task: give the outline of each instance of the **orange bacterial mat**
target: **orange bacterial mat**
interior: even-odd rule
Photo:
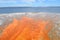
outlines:
[[[51,23],[50,20],[45,21],[41,19],[37,20],[36,20],[32,18],[26,17],[22,17],[22,18],[18,20],[19,19],[14,19],[13,22],[8,25],[3,31],[0,37],[0,40],[50,40],[50,39],[48,35],[48,33],[49,33],[51,29],[53,24],[52,25],[52,21]]]

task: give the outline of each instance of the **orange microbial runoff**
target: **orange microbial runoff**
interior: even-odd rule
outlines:
[[[3,31],[0,37],[0,40],[50,40],[49,36],[48,35],[48,34],[52,27],[52,22],[48,21],[50,20],[45,21],[41,19],[42,20],[36,20],[32,18],[24,17],[23,17],[20,19],[19,20],[14,18],[13,22],[8,25]]]

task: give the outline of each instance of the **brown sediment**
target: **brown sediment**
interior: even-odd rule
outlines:
[[[0,38],[0,40],[43,40],[41,39],[46,40],[50,40],[49,36],[48,35],[49,31],[51,30],[52,26],[51,22],[49,20],[45,21],[43,20],[39,20],[35,21],[33,18],[23,17],[23,18],[19,20],[15,19],[14,19],[12,23],[7,26],[4,30]],[[46,25],[48,28],[46,30]]]

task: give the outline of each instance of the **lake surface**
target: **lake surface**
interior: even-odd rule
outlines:
[[[60,7],[0,7],[0,14],[3,13],[13,13],[26,12],[49,12],[56,13],[60,13]]]

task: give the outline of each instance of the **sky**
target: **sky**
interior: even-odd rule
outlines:
[[[40,7],[53,6],[60,6],[60,0],[0,0],[0,7]]]

